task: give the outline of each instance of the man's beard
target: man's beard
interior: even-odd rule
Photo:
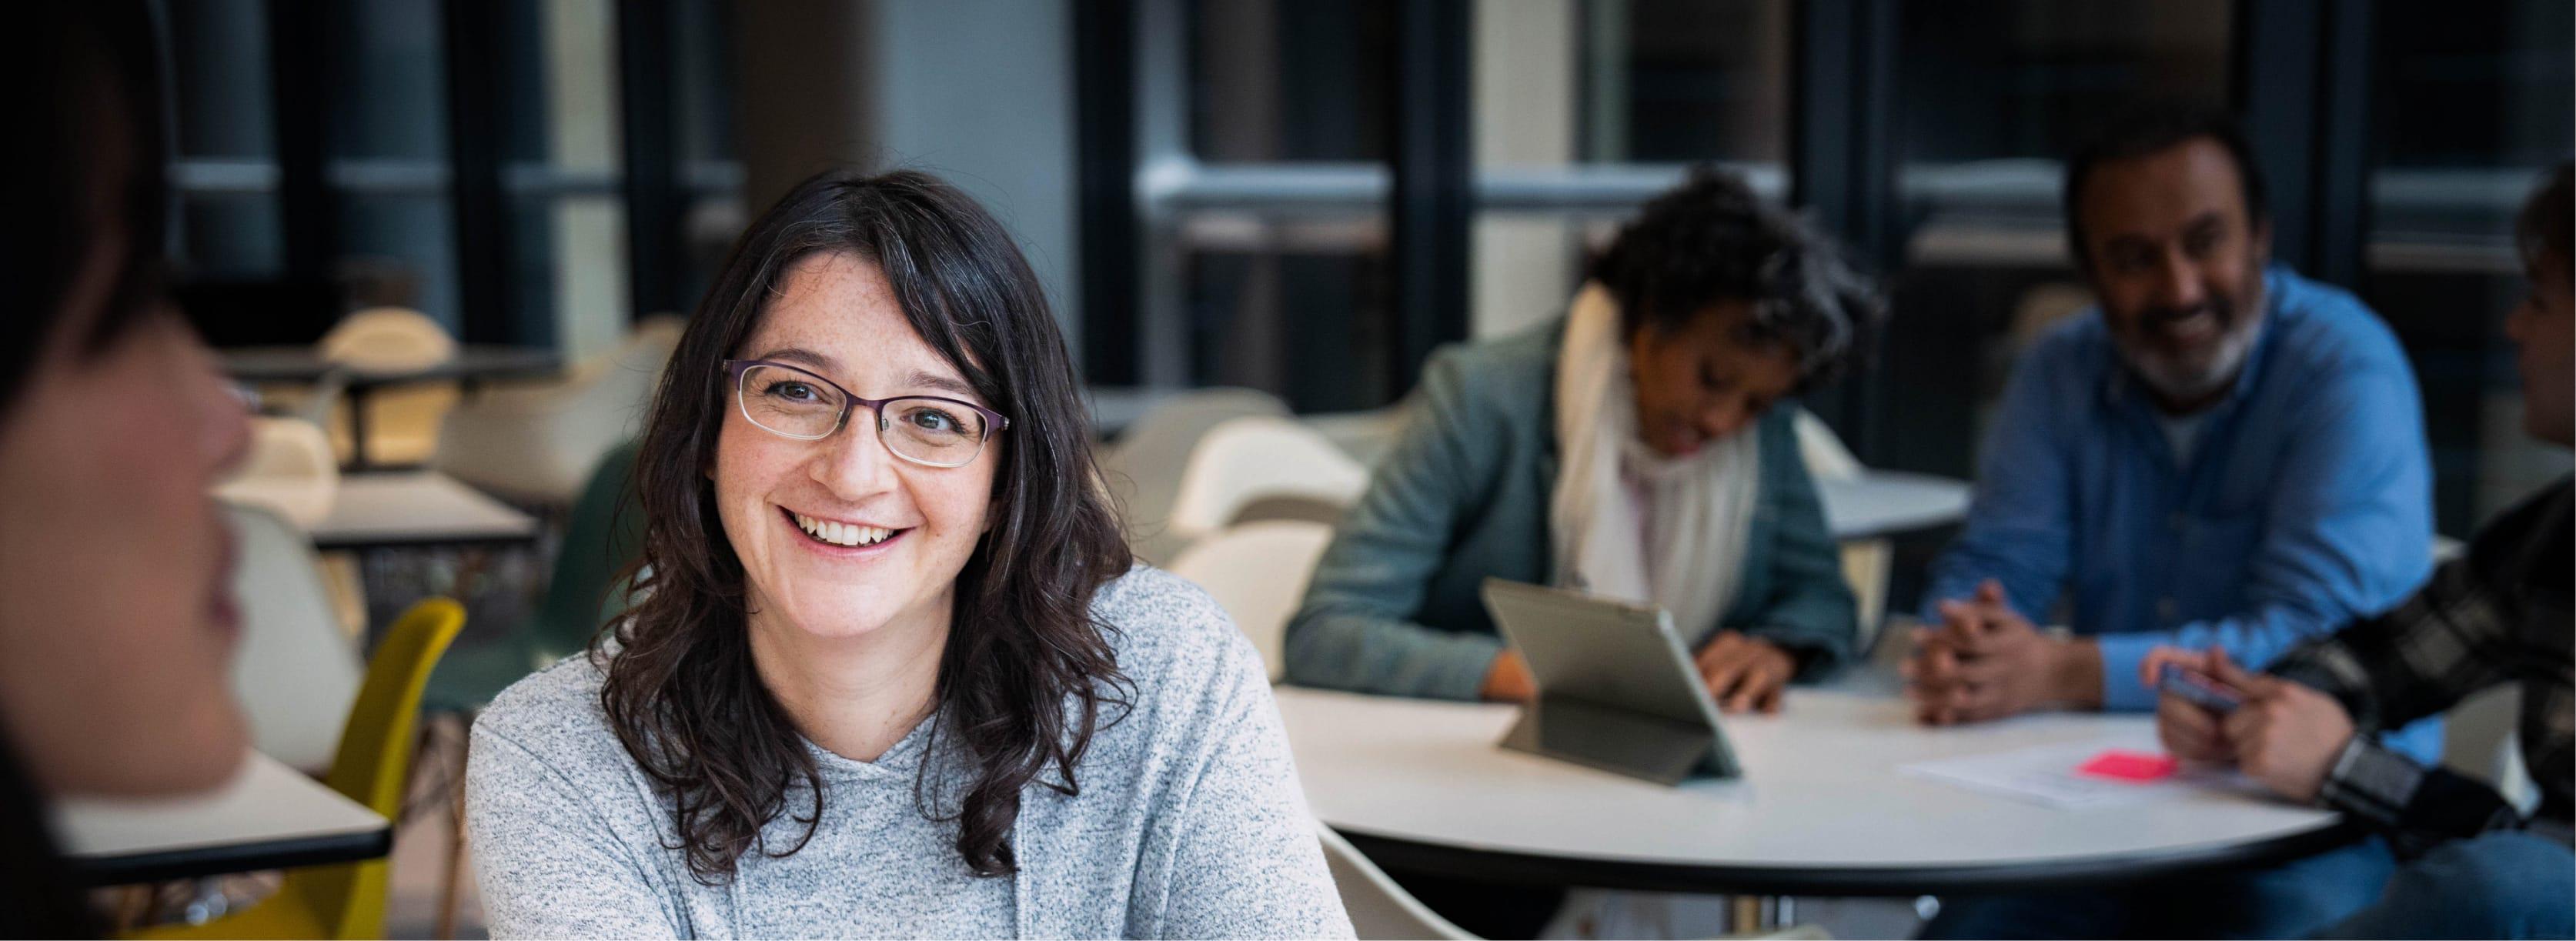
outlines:
[[[2208,397],[2233,381],[2244,364],[2262,321],[2259,300],[2241,310],[2233,298],[2211,297],[2202,308],[2187,310],[2151,309],[2138,315],[2139,330],[2152,329],[2145,326],[2190,317],[2206,311],[2219,323],[2222,333],[2206,356],[2194,362],[2152,348],[2142,337],[2113,343],[2118,355],[2132,372],[2167,401],[2190,402]]]

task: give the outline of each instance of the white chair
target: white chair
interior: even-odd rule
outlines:
[[[1840,543],[1841,560],[1845,578],[1855,597],[1859,629],[1859,649],[1869,649],[1884,616],[1890,578],[1894,568],[1893,541],[1884,537],[1848,540]],[[1867,469],[1823,420],[1802,409],[1795,416],[1794,428],[1802,457],[1814,479],[1844,481],[1861,479]]]
[[[433,318],[406,308],[378,307],[352,312],[321,339],[317,349],[327,361],[364,372],[398,372],[427,368],[454,358],[458,344]],[[440,422],[459,397],[455,382],[429,382],[372,390],[367,398],[366,462],[378,465],[412,465],[427,462],[437,451]],[[354,456],[357,442],[348,440],[344,426],[336,421],[327,426],[342,453]]]
[[[291,766],[316,772],[329,768],[334,759],[343,725],[363,679],[365,666],[352,639],[342,631],[308,538],[271,512],[237,504],[228,509],[239,549],[233,587],[242,609],[243,640],[233,662],[232,688],[245,709],[256,749]]]
[[[1267,393],[1243,388],[1215,388],[1182,393],[1154,407],[1128,426],[1115,442],[1100,453],[1099,462],[1103,484],[1128,527],[1132,546],[1150,560],[1175,550],[1186,541],[1167,538],[1164,533],[1191,452],[1210,430],[1230,419],[1251,415],[1289,416],[1285,403]],[[1148,556],[1144,550],[1150,541],[1157,554]]]
[[[1307,415],[1300,418],[1302,422],[1320,433],[1364,467],[1373,467],[1392,449],[1403,433],[1406,411],[1401,404],[1371,410]]]
[[[1301,600],[1316,563],[1333,536],[1331,526],[1313,522],[1276,520],[1239,524],[1191,544],[1172,560],[1169,571],[1206,589],[1259,651],[1274,683],[1283,675],[1284,628]]]
[[[299,529],[309,530],[328,516],[337,493],[339,473],[329,436],[319,425],[300,417],[259,417],[252,420],[252,445],[239,471],[216,487],[216,496],[231,502],[257,506],[275,513]]]
[[[620,347],[579,364],[564,378],[546,383],[490,387],[448,412],[441,430],[436,466],[451,476],[515,501],[544,506],[569,506],[578,498],[591,470],[610,449],[640,433],[642,420],[684,326],[677,318],[655,318],[639,324]]]
[[[1368,471],[1320,434],[1290,419],[1265,416],[1246,416],[1225,421],[1209,431],[1190,453],[1161,543],[1148,543],[1154,554],[1138,553],[1158,565],[1179,548],[1228,526],[1245,507],[1264,499],[1295,498],[1347,507],[1365,491]]]
[[[352,312],[335,324],[318,343],[318,352],[327,361],[373,371],[397,371],[427,368],[455,358],[457,342],[433,319],[417,311],[398,307],[373,307]]]
[[[1453,941],[1471,941],[1476,938],[1423,905],[1383,872],[1340,835],[1318,822],[1315,827],[1330,871],[1357,938],[1367,941],[1378,939],[1449,939]]]

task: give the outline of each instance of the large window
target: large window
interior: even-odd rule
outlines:
[[[577,356],[615,343],[628,320],[701,290],[717,251],[739,229],[741,174],[734,152],[728,20],[725,0],[552,0],[505,4],[403,0],[330,0],[307,4],[207,0],[169,5],[177,137],[171,176],[181,204],[173,245],[185,281],[320,283],[349,307],[385,304],[419,308],[470,342],[547,345]],[[676,264],[679,288],[636,298],[628,260],[640,248]],[[634,56],[649,60],[650,101],[624,101]],[[636,205],[659,199],[650,229],[629,231]],[[652,178],[637,180],[628,168],[640,153]]]
[[[1969,476],[1988,413],[2024,343],[2093,300],[2067,257],[2058,193],[2065,155],[2113,108],[2143,98],[2197,102],[2241,113],[2272,186],[2277,258],[2369,299],[2406,342],[2424,386],[2442,530],[2454,534],[2568,465],[2564,453],[2529,445],[2516,429],[2513,373],[2497,322],[2521,291],[2507,239],[2511,214],[2540,170],[2571,151],[2570,6],[2538,0],[2462,5],[2211,0],[1236,0],[1106,0],[1114,41],[1078,44],[1086,72],[1085,133],[1126,135],[1133,148],[1086,149],[1086,349],[1096,381],[1164,387],[1239,384],[1274,390],[1303,412],[1373,406],[1402,395],[1427,344],[1521,330],[1560,314],[1587,256],[1636,205],[1703,160],[1737,169],[1847,241],[1890,289],[1895,314],[1877,366],[1811,402],[1875,466]],[[1433,287],[1458,257],[1456,317]],[[1132,72],[1094,71],[1102,56],[1124,57]],[[1132,246],[1114,224],[1133,210]],[[1464,201],[1417,200],[1458,190]]]
[[[2370,140],[2374,164],[2367,183],[2369,234],[2363,266],[2362,294],[2393,326],[2410,353],[2422,390],[2437,482],[2436,507],[2441,530],[2457,537],[2570,468],[2566,450],[2536,443],[2522,432],[2519,381],[2500,322],[2525,291],[2511,235],[2516,213],[2546,169],[2567,158],[2576,135],[2576,79],[2567,38],[2576,32],[2576,7],[2544,0],[2467,5],[2380,4],[2376,9]]]

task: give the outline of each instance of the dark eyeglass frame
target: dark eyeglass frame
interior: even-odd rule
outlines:
[[[976,413],[986,421],[984,430],[977,440],[977,452],[954,465],[931,462],[907,455],[887,442],[888,453],[909,462],[931,467],[959,467],[972,463],[995,434],[1010,427],[1010,418],[988,408],[949,397],[929,395],[905,395],[876,399],[860,397],[834,382],[803,367],[778,361],[725,359],[720,361],[734,393],[737,409],[747,421],[769,433],[793,440],[816,441],[826,439],[844,429],[852,412],[859,406],[865,406],[877,416],[877,429],[881,443],[890,423],[885,417],[884,406],[902,400],[926,400],[956,406]],[[753,367],[769,367],[783,369],[808,378],[839,393],[844,401],[831,429],[818,435],[806,436],[787,433],[760,423],[749,414],[745,400],[744,375]]]

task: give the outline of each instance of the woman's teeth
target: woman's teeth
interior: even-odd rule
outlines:
[[[809,535],[821,541],[844,546],[857,546],[876,544],[889,538],[901,530],[876,527],[861,526],[817,519],[800,514],[793,514],[797,524]]]

